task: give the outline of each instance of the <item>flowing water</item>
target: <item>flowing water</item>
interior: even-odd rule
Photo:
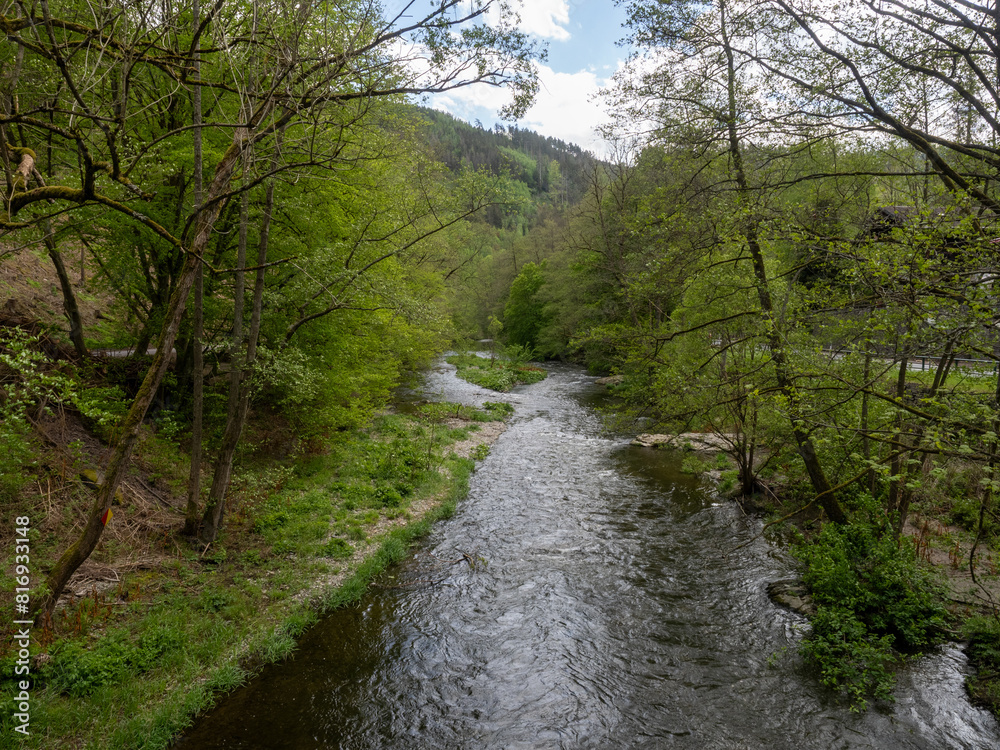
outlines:
[[[757,536],[761,524],[680,471],[676,455],[629,447],[626,437],[605,435],[593,407],[602,389],[576,368],[554,366],[548,379],[507,396],[517,410],[510,426],[472,477],[471,492],[452,519],[439,524],[422,551],[396,573],[396,585],[374,590],[360,605],[333,614],[309,631],[292,660],[268,668],[257,680],[227,698],[178,744],[184,750],[219,748],[346,748],[610,748],[770,749],[895,748],[1000,748],[1000,728],[988,714],[969,705],[963,690],[964,656],[952,647],[901,670],[895,702],[855,715],[822,688],[793,652],[807,625],[801,617],[772,605],[765,592],[766,582],[794,575],[790,560]],[[443,365],[427,378],[427,396],[471,403],[499,398],[456,379],[450,366]]]

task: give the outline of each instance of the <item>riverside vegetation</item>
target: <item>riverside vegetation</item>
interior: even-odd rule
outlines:
[[[794,546],[819,611],[802,648],[822,680],[858,707],[887,695],[894,662],[948,637],[967,640],[973,698],[1000,711],[1000,598],[996,582],[1000,536],[1000,399],[996,243],[999,215],[994,20],[987,8],[859,6],[851,17],[786,1],[629,2],[626,34],[636,53],[602,95],[615,116],[607,159],[509,125],[486,129],[412,106],[402,91],[433,92],[480,84],[510,87],[509,117],[523,113],[532,100],[540,51],[504,3],[438,2],[410,28],[380,17],[375,5],[274,3],[250,15],[234,4],[171,3],[150,13],[50,0],[39,14],[20,4],[0,15],[0,156],[6,193],[0,216],[0,471],[6,587],[13,590],[13,518],[31,517],[34,690],[32,743],[155,747],[258,661],[282,655],[316,611],[308,581],[345,572],[382,524],[399,522],[448,470],[459,482],[469,466],[440,452],[458,414],[412,418],[383,413],[394,386],[458,339],[493,338],[512,361],[563,357],[618,376],[616,419],[648,429],[730,435],[723,484],[770,516],[767,534],[794,524],[802,537]],[[516,382],[508,364],[460,358],[463,373],[501,391]],[[360,561],[346,592],[355,592],[403,549],[411,532],[399,529],[368,568]],[[930,565],[948,573],[942,595],[927,580]],[[317,595],[323,608],[352,593]]]
[[[38,650],[32,665],[31,735],[18,747],[162,748],[219,694],[238,686],[260,666],[289,655],[299,635],[325,611],[354,602],[438,519],[449,515],[465,491],[474,461],[453,451],[482,458],[489,445],[476,437],[480,426],[511,413],[507,404],[491,403],[478,410],[456,404],[426,404],[415,415],[379,414],[365,426],[343,433],[324,454],[293,461],[259,459],[248,461],[234,479],[226,537],[201,550],[175,536],[179,512],[156,503],[184,485],[189,459],[174,439],[148,432],[136,461],[141,472],[126,482],[104,542],[75,581],[64,604],[32,632]],[[32,518],[32,560],[51,559],[72,527],[74,516],[86,510],[90,489],[75,477],[86,463],[86,453],[49,449],[35,455],[55,471],[48,478],[47,501],[60,504],[59,517],[42,517],[32,496],[6,497],[6,507]],[[2,718],[4,737],[13,738],[11,712]],[[13,655],[3,658],[4,680],[13,675]],[[152,496],[133,489],[147,482],[158,488]]]

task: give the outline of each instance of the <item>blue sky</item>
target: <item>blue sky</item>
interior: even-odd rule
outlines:
[[[522,29],[548,44],[548,61],[539,65],[541,87],[535,104],[518,125],[580,146],[599,154],[605,152],[602,142],[592,129],[606,120],[600,104],[590,100],[599,88],[606,84],[628,52],[615,44],[626,34],[622,26],[626,12],[611,0],[524,0],[520,11]],[[497,121],[496,112],[506,99],[504,92],[482,86],[435,97],[429,101],[430,106],[446,111],[469,122],[478,119],[488,127]]]

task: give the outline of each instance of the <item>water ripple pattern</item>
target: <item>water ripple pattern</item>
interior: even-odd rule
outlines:
[[[556,365],[547,380],[509,395],[517,410],[512,423],[474,475],[470,494],[453,519],[439,525],[425,549],[398,573],[399,587],[373,592],[360,606],[334,614],[308,633],[293,660],[270,668],[256,681],[230,697],[178,746],[187,750],[214,748],[499,748],[672,748],[723,750],[770,748],[989,749],[1000,747],[1000,731],[991,716],[969,705],[962,688],[964,657],[951,647],[900,672],[896,702],[855,715],[822,688],[793,652],[807,625],[803,619],[775,607],[765,595],[766,582],[793,574],[789,559],[756,536],[761,524],[678,470],[678,459],[668,453],[631,448],[623,437],[605,435],[591,403],[601,392],[579,369]],[[426,392],[432,397],[477,404],[498,397],[456,379],[444,364],[427,379]],[[441,572],[428,583],[428,565]]]

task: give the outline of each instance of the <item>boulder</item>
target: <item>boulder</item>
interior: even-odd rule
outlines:
[[[816,607],[805,585],[801,580],[793,579],[788,579],[770,582],[766,589],[769,597],[773,602],[805,616],[810,617],[816,613]]]
[[[634,446],[655,448],[664,447],[687,450],[710,452],[717,452],[727,450],[736,436],[730,435],[720,435],[713,433],[684,433],[677,435],[655,434],[640,434],[630,444]]]

